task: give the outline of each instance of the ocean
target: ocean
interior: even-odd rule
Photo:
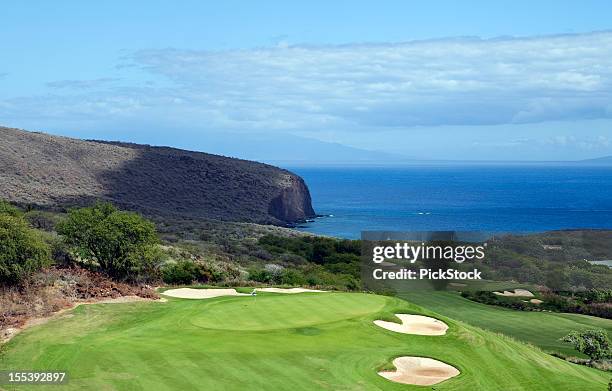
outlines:
[[[425,164],[391,168],[387,167],[366,168],[344,167],[287,167],[303,177],[310,189],[315,212],[326,216],[305,224],[300,229],[308,232],[344,238],[359,238],[361,230],[416,231],[441,230],[507,232],[525,232],[561,229],[596,228],[612,228],[612,167],[592,167],[573,165],[493,165],[489,166],[477,165],[454,166]]]

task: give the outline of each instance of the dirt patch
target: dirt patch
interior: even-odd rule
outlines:
[[[401,324],[380,320],[375,320],[373,324],[391,331],[408,334],[435,336],[444,335],[448,329],[448,325],[445,323],[437,319],[425,316],[417,315],[399,314],[395,314],[402,322]]]
[[[39,319],[46,319],[59,312],[73,308],[76,303],[95,303],[105,301],[125,300],[134,301],[123,297],[139,297],[143,299],[158,299],[159,295],[150,287],[143,285],[131,285],[110,280],[102,274],[77,267],[58,268],[52,267],[39,272],[25,285],[18,287],[10,287],[0,288],[0,341],[9,339],[20,330]]]
[[[452,366],[437,360],[429,358],[405,356],[396,358],[392,364],[396,367],[396,371],[385,371],[379,372],[379,375],[391,381],[399,383],[423,386],[433,385],[461,374],[459,370]]]
[[[235,289],[231,288],[217,289],[204,289],[182,288],[174,289],[166,290],[160,294],[171,297],[189,299],[206,299],[225,296],[250,296],[250,294],[242,293],[238,293]]]
[[[310,292],[325,292],[327,291],[320,290],[301,288],[259,288],[255,289],[258,291],[267,292],[277,293],[292,294]]]
[[[514,297],[534,297],[533,293],[527,290],[523,289],[515,289],[514,292],[508,291],[500,292],[496,291],[492,293],[499,296]]]

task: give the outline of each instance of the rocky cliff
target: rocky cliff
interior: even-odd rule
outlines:
[[[220,156],[165,147],[154,147],[143,145],[80,140],[0,127],[0,198],[22,204],[33,204],[45,207],[65,207],[88,204],[100,199],[108,200],[121,207],[139,211],[149,215],[279,224],[288,224],[314,216],[309,191],[303,180],[291,172],[265,164]]]

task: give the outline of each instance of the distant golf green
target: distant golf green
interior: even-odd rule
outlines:
[[[412,313],[436,316],[431,312],[396,298],[358,293],[310,293],[287,295],[269,293],[256,296],[224,297],[204,300],[170,299],[167,303],[143,302],[81,306],[45,324],[26,330],[0,349],[0,369],[69,370],[69,383],[61,386],[0,386],[8,389],[103,390],[406,390],[426,388],[394,383],[378,375],[377,370],[390,367],[392,359],[399,356],[424,356],[446,362],[460,370],[460,375],[433,386],[437,390],[603,390],[607,386],[609,373],[569,363],[509,338],[444,318],[439,318],[451,326],[444,336],[416,336],[389,331],[372,324],[375,319],[391,319],[394,313]]]
[[[557,352],[580,357],[585,357],[573,349],[571,345],[558,340],[572,330],[580,330],[597,328],[606,330],[612,338],[612,320],[576,314],[540,312],[519,311],[475,302],[462,297],[456,292],[419,291],[402,295],[403,298],[428,309],[456,320],[464,321],[472,325],[508,335],[520,340],[531,343],[549,352]]]

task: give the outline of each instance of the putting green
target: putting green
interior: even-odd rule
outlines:
[[[336,322],[342,320],[360,317],[382,310],[387,303],[387,299],[381,296],[369,295],[345,295],[337,294],[331,300],[329,295],[322,295],[318,293],[308,293],[310,294],[285,295],[271,300],[266,297],[251,298],[251,300],[244,300],[244,298],[236,298],[232,300],[219,301],[206,306],[206,310],[193,315],[190,320],[193,325],[204,328],[230,330],[266,330],[298,328]]]
[[[147,302],[83,306],[45,324],[24,331],[0,349],[0,369],[69,370],[69,384],[61,386],[0,386],[10,389],[178,390],[407,390],[424,388],[394,383],[378,375],[378,371],[391,368],[393,359],[400,356],[431,357],[456,367],[462,374],[434,386],[436,390],[600,390],[605,388],[609,377],[606,373],[568,363],[508,338],[440,317],[450,328],[444,336],[418,336],[387,331],[373,324],[374,319],[392,319],[394,313],[411,313],[438,316],[400,299],[374,295],[342,293],[296,294],[295,295],[261,294],[256,297],[225,297],[203,300],[169,299],[167,303]]]

